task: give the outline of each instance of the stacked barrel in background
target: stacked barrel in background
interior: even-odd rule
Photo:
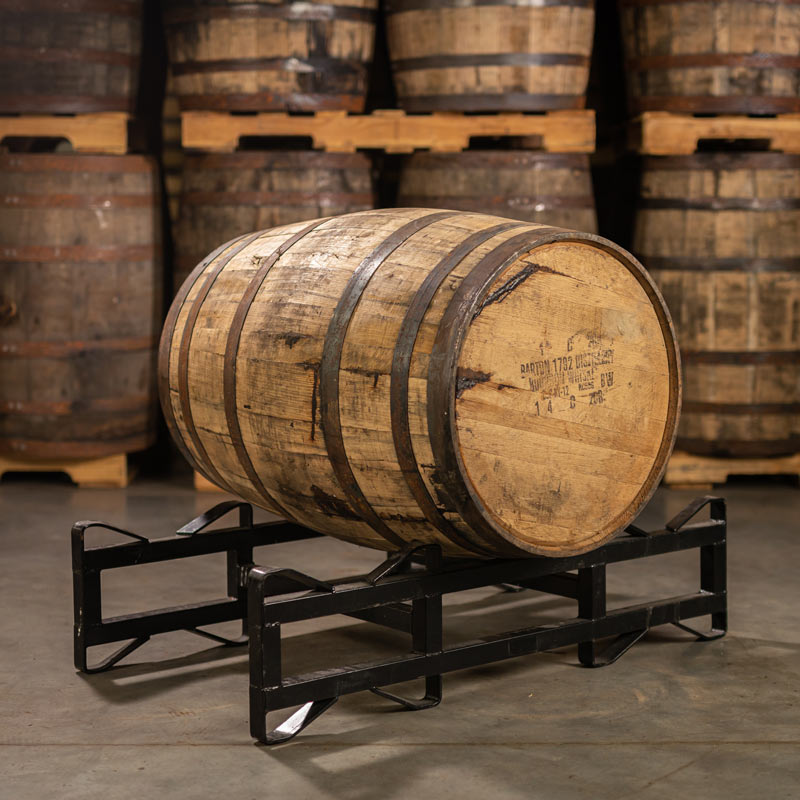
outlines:
[[[369,70],[373,53],[377,0],[362,0],[317,4],[206,2],[182,0],[165,4],[164,19],[175,92],[181,110],[276,111],[364,110]],[[197,263],[222,242],[249,231],[302,220],[372,208],[375,204],[371,163],[364,154],[342,154],[280,149],[260,149],[226,154],[192,153],[184,159],[179,218],[176,230],[174,287],[178,287]]]
[[[619,0],[631,105],[635,111],[665,111],[709,113],[770,114],[800,111],[800,4],[792,2],[765,2],[759,0]]]
[[[781,455],[800,451],[800,156],[753,151],[747,150],[648,157],[644,163],[634,249],[661,286],[675,322],[683,355],[684,402],[677,446],[692,454],[737,457]],[[684,2],[674,0],[621,0],[621,20],[626,53],[631,106],[637,111],[768,114],[800,110],[800,5],[739,0]]]
[[[4,0],[0,4],[0,113],[76,113],[114,111],[133,112],[137,94],[142,32],[143,0],[97,0],[91,3],[65,2],[58,0],[43,0],[33,3]]]
[[[541,111],[584,108],[594,29],[594,9],[592,0],[524,4],[452,0],[390,0],[386,8],[388,43],[399,103],[406,111]],[[537,152],[521,141],[513,151],[487,150],[452,153],[417,153],[410,157],[400,178],[398,205],[439,207],[483,212],[593,232],[597,232],[588,156]]]
[[[162,318],[160,212],[156,162],[146,156],[78,154],[44,140],[23,140],[0,147],[0,365],[0,455],[13,459],[79,459],[120,454],[143,449],[156,439],[157,409],[154,376],[156,341]],[[142,0],[101,0],[88,4],[41,0],[34,4],[1,2],[0,10],[0,113],[46,114],[131,111],[135,105],[142,34]]]

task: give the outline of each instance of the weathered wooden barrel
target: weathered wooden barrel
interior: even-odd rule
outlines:
[[[182,110],[290,110],[305,111],[334,110],[363,111],[367,89],[367,78],[373,54],[377,0],[331,0],[327,2],[274,2],[263,0],[243,3],[236,0],[167,0],[164,15],[171,66]]]
[[[155,439],[158,411],[155,377],[156,344],[162,316],[160,231],[157,170],[154,161],[143,156],[55,155],[0,155],[0,369],[0,452],[20,458],[39,459],[97,457],[141,450]]]
[[[680,397],[678,354],[668,313],[655,285],[634,258],[608,241],[592,235],[485,215],[426,209],[384,209],[300,223],[238,237],[209,254],[183,285],[169,312],[160,347],[159,388],[168,425],[189,460],[212,481],[269,510],[335,537],[389,551],[412,541],[439,543],[450,554],[480,556],[577,553],[599,545],[630,521],[655,488],[673,443]]]
[[[475,150],[456,153],[418,152],[409,157],[401,174],[397,206],[436,207],[479,212],[574,229],[592,233],[598,231],[588,156],[581,154],[556,154],[522,150],[499,151]]]
[[[369,158],[362,153],[347,154],[306,151],[246,151],[229,154],[187,154],[184,165],[179,221],[176,233],[175,284],[176,290],[200,261],[224,239],[252,231],[316,218],[322,215],[335,215],[374,208],[376,201]]]
[[[133,112],[136,99],[142,32],[142,0],[15,0],[1,0],[0,5],[0,112],[45,113],[78,113],[112,111]]]
[[[594,0],[548,0],[544,3],[525,0],[388,0],[386,9],[388,45],[399,102],[404,109],[411,111],[451,110],[468,111],[574,109],[584,108],[594,28]]]
[[[645,160],[641,204],[636,227],[634,249],[658,282],[675,320],[683,360],[685,393],[677,446],[692,453],[733,456],[767,456],[800,451],[800,156],[766,153],[653,157]]]
[[[631,103],[636,111],[652,111],[770,114],[800,111],[800,4],[791,0],[694,0],[619,0]]]

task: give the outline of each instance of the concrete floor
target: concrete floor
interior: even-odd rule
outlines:
[[[320,798],[575,798],[795,798],[800,797],[800,626],[798,620],[800,545],[800,490],[789,486],[735,486],[724,491],[730,502],[729,577],[731,632],[721,642],[699,643],[675,628],[658,628],[609,669],[577,669],[575,647],[445,676],[443,705],[418,713],[398,712],[390,702],[368,693],[347,696],[294,741],[271,750],[254,745],[247,732],[247,652],[216,647],[183,631],[154,638],[112,673],[86,677],[72,668],[72,623],[69,527],[77,519],[102,519],[151,536],[164,535],[220,499],[219,495],[199,494],[179,483],[136,482],[127,490],[79,490],[70,486],[28,481],[0,485],[0,799],[151,798]],[[220,596],[224,584],[222,560],[214,555],[169,566],[134,567],[109,577],[107,615]],[[285,672],[388,653],[405,645],[400,635],[337,616],[321,623],[286,626]],[[470,637],[572,615],[568,602],[532,593],[509,595],[490,588],[450,597],[445,614],[450,631]],[[608,568],[613,606],[697,589],[697,552]],[[322,577],[356,573],[377,564],[378,554],[328,539],[277,546],[256,556],[261,563],[296,567]],[[646,526],[658,526],[691,499],[692,492],[661,490],[640,519]]]

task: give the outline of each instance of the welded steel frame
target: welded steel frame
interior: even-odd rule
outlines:
[[[74,601],[74,655],[76,668],[85,674],[109,670],[155,635],[184,629],[228,646],[249,644],[250,678],[250,727],[252,736],[264,745],[288,741],[344,695],[368,689],[413,710],[433,707],[442,700],[442,674],[577,643],[579,663],[590,668],[612,664],[652,627],[671,623],[706,641],[722,637],[727,629],[726,548],[726,509],[724,499],[708,496],[693,501],[661,530],[647,532],[633,525],[609,543],[586,554],[571,557],[480,560],[444,559],[437,545],[414,545],[390,555],[369,574],[324,581],[291,569],[254,566],[253,547],[312,538],[320,534],[284,521],[254,524],[250,505],[234,501],[222,502],[169,537],[154,540],[100,521],[80,521],[71,528]],[[101,573],[109,570],[222,552],[227,552],[227,597],[103,619]],[[325,616],[343,614],[410,634],[410,650],[396,657],[293,676],[283,675],[281,656],[281,625]],[[443,648],[442,595],[495,584],[511,591],[534,590],[577,600],[577,616],[555,624],[512,631]],[[696,548],[700,551],[700,589],[695,593],[609,610],[606,606],[606,568],[609,564]],[[124,543],[86,547],[86,532],[95,527],[114,532],[132,540]],[[405,698],[385,689],[390,685],[424,677],[425,692],[420,699]],[[243,636],[232,640],[204,630],[204,626],[241,619]],[[128,642],[95,666],[88,665],[88,648],[115,642]],[[274,729],[267,728],[267,713],[295,706],[302,707]],[[239,513],[239,526],[205,530],[232,510]],[[710,631],[702,633],[685,624],[686,619],[711,615]],[[692,521],[704,506],[711,508],[708,521]]]
[[[180,630],[185,630],[229,646],[246,644],[246,580],[248,571],[253,565],[253,547],[311,538],[320,534],[282,520],[254,525],[252,507],[246,503],[226,500],[185,525],[172,536],[151,540],[139,534],[99,521],[76,521],[71,530],[74,616],[74,665],[83,673],[91,674],[107,670],[147,642],[153,635]],[[102,619],[101,573],[107,570],[174,560],[220,552],[227,553],[227,596],[196,603]],[[133,541],[118,544],[86,547],[86,531],[98,528],[119,534]],[[235,620],[242,620],[242,638],[230,639],[202,630],[202,626]],[[121,641],[129,642],[97,665],[88,666],[89,647]],[[229,513],[239,510],[239,526],[205,531],[207,527]]]

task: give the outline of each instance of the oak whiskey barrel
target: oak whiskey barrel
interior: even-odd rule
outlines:
[[[0,156],[0,370],[0,453],[24,459],[89,458],[142,450],[154,441],[158,416],[155,379],[156,342],[162,314],[158,180],[155,162],[143,156],[120,156],[37,154]]]
[[[713,154],[645,159],[641,203],[636,226],[634,250],[658,282],[674,318],[683,359],[684,396],[677,447],[701,455],[756,457],[800,452],[800,156],[771,153]]]
[[[460,111],[578,109],[584,107],[594,28],[594,0],[549,0],[542,2],[515,0],[388,0],[386,9],[389,52],[400,106],[409,111],[451,110]]]
[[[221,0],[166,0],[164,14],[171,69],[182,110],[283,110],[306,111],[334,110],[363,111],[367,89],[367,80],[373,54],[377,0],[334,0],[317,3]]]
[[[245,151],[229,154],[187,154],[184,163],[179,221],[176,233],[174,286],[176,291],[196,265],[222,241],[247,232],[316,218],[323,214],[334,215],[374,208],[376,201],[369,158],[363,153],[348,154],[307,151]]]
[[[631,103],[636,111],[655,111],[766,114],[800,111],[800,5],[794,0],[694,0],[620,0],[621,20]]]
[[[169,312],[159,351],[159,388],[167,422],[187,458],[210,480],[261,506],[321,532],[387,551],[411,541],[436,542],[449,554],[479,556],[576,553],[597,546],[629,522],[656,487],[672,445],[680,397],[678,356],[668,312],[655,286],[635,259],[608,241],[592,235],[491,216],[429,209],[384,209],[303,222],[237,237],[210,254],[184,283]]]
[[[138,0],[0,0],[0,113],[78,113],[112,111],[133,112],[136,99],[142,32],[143,2]]]
[[[401,173],[397,206],[436,207],[479,212],[595,233],[597,225],[588,156],[580,154],[557,154],[520,150],[501,151],[476,150],[456,153],[418,152],[409,157]]]

